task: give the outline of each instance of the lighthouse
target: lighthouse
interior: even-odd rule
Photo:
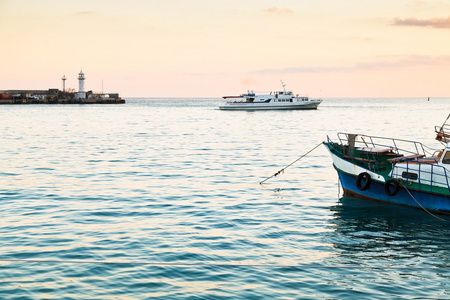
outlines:
[[[65,82],[67,79],[65,75],[64,74],[62,78],[61,78],[63,82],[63,93],[65,93]]]
[[[79,90],[77,94],[76,92],[75,99],[84,99],[86,98],[86,94],[84,88],[85,75],[84,74],[82,70],[81,70],[78,77],[79,83]]]
[[[79,93],[83,93],[85,92],[84,87],[84,83],[85,77],[83,71],[81,70],[79,74],[78,81],[79,79]]]

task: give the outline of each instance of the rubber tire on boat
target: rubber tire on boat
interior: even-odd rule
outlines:
[[[363,172],[358,175],[356,179],[356,186],[358,189],[359,190],[364,191],[368,189],[370,187],[371,183],[371,177],[367,172]],[[362,182],[364,179],[364,184],[362,184]]]
[[[400,185],[398,180],[394,179],[391,179],[387,180],[384,186],[385,193],[390,196],[395,196],[399,191]],[[393,190],[391,190],[391,185],[393,188]]]

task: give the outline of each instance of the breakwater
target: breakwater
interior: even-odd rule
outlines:
[[[83,94],[84,97],[80,98],[78,93],[71,91],[62,91],[58,89],[50,89],[46,90],[8,90],[0,91],[0,104],[118,104],[125,103],[125,100],[120,97],[117,93],[106,94],[89,91]]]

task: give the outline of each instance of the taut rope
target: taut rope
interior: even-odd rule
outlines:
[[[435,215],[422,206],[415,198],[411,193],[407,187],[403,184],[401,184],[412,198],[423,210],[435,218],[441,221],[448,221],[446,220],[441,218]]]
[[[322,142],[316,146],[300,157],[288,165],[277,172],[271,176],[267,178],[260,182],[260,184],[262,184],[269,179],[278,175],[283,172],[283,174],[285,169],[286,169],[304,157],[310,153],[321,145],[322,145]]]

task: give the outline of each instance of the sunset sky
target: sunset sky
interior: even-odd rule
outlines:
[[[267,91],[281,89],[280,79],[296,93],[316,97],[450,97],[450,1],[364,0],[175,0],[63,0],[0,0],[0,89],[35,89],[62,88],[61,75],[67,76],[66,87],[78,88],[77,75],[82,67],[86,77],[86,90],[101,91],[103,86],[105,92],[118,92],[124,97],[216,97],[242,93],[248,90]]]

